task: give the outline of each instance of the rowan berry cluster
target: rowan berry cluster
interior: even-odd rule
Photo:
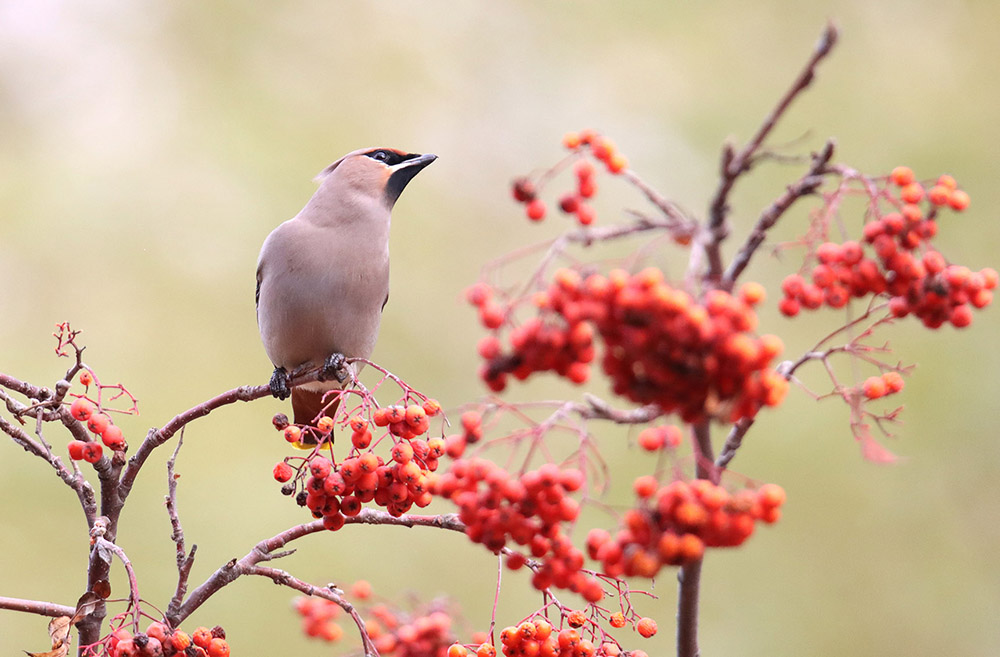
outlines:
[[[532,556],[542,562],[534,571],[531,583],[540,591],[552,586],[576,591],[591,603],[602,599],[603,590],[598,581],[581,570],[584,560],[582,552],[576,548],[562,530],[562,523],[573,523],[579,515],[579,504],[567,494],[581,489],[584,479],[579,470],[561,470],[551,463],[516,477],[490,461],[475,458],[456,461],[448,472],[439,478],[434,489],[436,493],[451,500],[459,509],[459,518],[466,526],[468,538],[498,553],[510,541],[528,548]],[[507,566],[516,570],[526,563],[526,557],[517,552],[508,557]]]
[[[904,388],[904,381],[901,374],[895,371],[890,371],[878,376],[872,376],[867,378],[863,383],[861,387],[862,394],[869,399],[876,399],[881,397],[899,392]]]
[[[344,629],[337,621],[343,613],[343,609],[333,601],[316,597],[303,596],[296,599],[294,603],[294,608],[302,617],[302,630],[307,636],[331,642],[336,642],[344,636]],[[370,583],[365,580],[358,580],[350,587],[350,594],[353,599],[360,601],[368,601],[372,595],[372,589]]]
[[[499,634],[501,653],[508,657],[515,657],[525,655],[536,655],[542,657],[646,657],[646,653],[641,650],[623,652],[617,643],[609,641],[596,644],[577,629],[583,624],[575,625],[570,619],[569,626],[557,631],[546,618],[536,617],[524,621],[517,625],[504,628]],[[448,657],[495,657],[497,653],[493,645],[486,642],[476,647],[468,647],[458,644],[453,645],[449,650]],[[578,613],[582,616],[581,612],[571,612],[570,617]]]
[[[83,460],[90,463],[95,463],[100,460],[103,455],[103,448],[101,443],[114,451],[127,451],[127,444],[124,439],[122,430],[112,422],[110,415],[84,396],[78,396],[70,406],[70,413],[74,419],[86,424],[88,430],[100,437],[101,442],[93,441],[74,440],[69,443],[68,448],[70,458],[74,460]],[[81,376],[81,381],[91,380],[88,372],[84,371],[87,377]]]
[[[893,210],[879,215],[864,226],[863,243],[848,241],[841,244],[825,242],[816,249],[817,264],[811,271],[811,284],[800,274],[788,275],[782,286],[785,296],[778,306],[786,316],[795,316],[802,308],[815,309],[825,305],[840,309],[853,297],[888,294],[890,312],[897,318],[912,314],[930,328],[938,328],[947,322],[958,328],[968,326],[972,320],[971,307],[983,308],[992,301],[992,291],[1000,280],[995,270],[988,268],[975,273],[966,267],[947,263],[943,255],[931,247],[930,241],[938,233],[937,218],[939,210],[949,207],[960,212],[968,206],[969,198],[950,175],[943,175],[928,189],[914,178],[913,171],[906,167],[897,167],[889,177],[884,194],[893,200]],[[872,252],[866,256],[865,247]]]
[[[223,628],[217,626],[213,628],[199,627],[190,635],[179,629],[172,630],[162,622],[152,622],[146,631],[133,635],[126,629],[122,628],[112,633],[107,640],[107,654],[111,657],[170,657],[174,655],[178,657],[229,657],[230,651]]]
[[[613,270],[606,276],[594,273],[585,278],[572,269],[558,269],[548,290],[534,295],[540,318],[513,329],[510,335],[510,352],[502,353],[492,339],[479,345],[486,362],[480,373],[488,386],[498,392],[506,387],[508,373],[521,380],[536,371],[553,370],[577,382],[585,381],[594,352],[592,342],[595,332],[605,343],[602,367],[611,379],[615,393],[637,403],[657,403],[666,413],[677,412],[686,423],[712,416],[733,421],[754,416],[762,406],[777,406],[787,393],[788,382],[768,366],[783,348],[780,339],[773,335],[754,336],[757,318],[752,306],[764,298],[761,285],[748,282],[736,296],[721,290],[709,290],[701,301],[667,283],[660,269],[648,268],[632,275],[622,270]],[[482,302],[480,312],[497,305],[482,283],[469,297],[474,302]],[[489,329],[500,326],[484,322]]]
[[[446,453],[445,439],[424,437],[429,428],[430,418],[441,413],[441,406],[435,400],[426,400],[419,404],[398,405],[375,409],[368,418],[361,412],[347,419],[346,424],[351,429],[351,444],[346,457],[338,462],[323,455],[335,425],[331,418],[323,417],[316,428],[308,427],[304,431],[319,431],[322,445],[306,458],[289,457],[274,466],[273,475],[276,480],[286,484],[286,492],[292,493],[300,481],[303,487],[296,498],[317,518],[322,518],[326,529],[337,530],[343,526],[347,517],[357,516],[364,503],[373,501],[394,516],[402,515],[414,505],[425,508],[431,501],[430,485],[440,458]],[[303,428],[287,424],[287,418],[276,416],[275,425],[289,442],[302,442]],[[386,459],[375,451],[376,446],[383,443],[391,446]],[[373,439],[372,426],[382,430],[378,439]],[[291,462],[298,462],[298,468],[292,466]],[[328,450],[333,458],[332,445]]]
[[[577,184],[573,190],[565,193],[559,199],[559,208],[563,213],[574,216],[580,225],[591,225],[597,216],[589,201],[596,193],[597,189],[595,178],[596,170],[590,160],[578,159],[573,168]],[[591,130],[566,133],[563,139],[563,146],[575,153],[581,153],[585,149],[612,174],[618,174],[628,168],[628,161],[617,149],[613,141]],[[516,201],[525,205],[526,216],[533,221],[542,221],[547,213],[547,206],[538,196],[542,182],[537,183],[528,177],[523,177],[515,180],[512,185],[512,195]],[[550,174],[556,171],[555,167]]]
[[[444,657],[455,640],[451,614],[433,603],[429,607],[410,613],[381,604],[362,609],[366,630],[379,654],[389,657]],[[295,608],[302,616],[303,630],[308,636],[331,642],[339,641],[344,635],[344,629],[334,621],[344,613],[340,606],[329,600],[310,597],[299,597],[295,603]],[[352,587],[351,594],[362,599],[370,598],[370,588],[365,596],[357,596],[359,585],[367,586],[367,582],[358,582]]]
[[[769,524],[778,521],[785,498],[784,489],[774,484],[766,484],[755,490],[745,489],[732,493],[708,480],[700,479],[689,481],[675,480],[661,487],[654,476],[642,476],[635,480],[634,489],[638,499],[637,506],[624,514],[623,527],[613,536],[607,530],[596,528],[587,533],[586,546],[590,558],[600,561],[606,574],[613,577],[626,576],[654,577],[663,566],[681,565],[701,559],[706,547],[728,547],[740,545],[751,535],[758,520]]]

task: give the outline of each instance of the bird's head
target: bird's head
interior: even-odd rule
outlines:
[[[338,186],[346,186],[360,193],[381,199],[391,209],[409,181],[425,167],[437,159],[437,155],[411,153],[389,148],[368,148],[355,151],[346,155],[323,170],[317,177],[322,185],[330,184]]]

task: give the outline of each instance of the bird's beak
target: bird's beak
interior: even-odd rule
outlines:
[[[392,167],[385,189],[386,199],[391,208],[410,180],[425,167],[437,159],[436,154],[423,154],[410,157]]]

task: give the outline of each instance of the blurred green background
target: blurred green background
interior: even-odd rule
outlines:
[[[83,332],[87,361],[106,382],[123,381],[141,400],[142,416],[119,420],[133,446],[152,427],[224,389],[266,382],[271,369],[257,337],[252,298],[257,250],[270,229],[299,210],[313,190],[312,176],[349,149],[381,144],[441,156],[407,190],[396,207],[392,241],[393,289],[375,359],[451,407],[480,394],[474,345],[481,332],[460,294],[486,261],[516,246],[556,235],[565,224],[556,218],[530,227],[507,194],[510,178],[555,161],[563,132],[592,126],[612,136],[644,178],[700,216],[715,185],[719,146],[728,137],[745,140],[802,65],[828,17],[841,27],[841,45],[774,137],[777,144],[809,134],[800,151],[836,136],[839,160],[876,174],[906,162],[924,179],[950,171],[973,196],[970,211],[943,221],[938,243],[948,257],[976,268],[998,264],[996,154],[1000,147],[1000,4],[991,1],[665,2],[322,2],[1,1],[0,12],[0,370],[49,386],[67,366],[52,355],[52,325],[66,319]],[[764,412],[732,467],[753,478],[784,484],[790,497],[782,523],[761,531],[741,549],[710,553],[705,566],[701,628],[703,655],[1000,655],[1000,450],[995,439],[998,312],[993,308],[966,330],[924,331],[910,321],[893,329],[892,343],[903,361],[920,364],[905,390],[905,424],[890,445],[904,460],[891,468],[863,462],[848,430],[846,408],[835,402],[817,404],[795,390],[780,411]],[[189,541],[200,545],[193,584],[264,537],[303,520],[268,475],[287,450],[267,424],[280,403],[265,401],[226,409],[191,426],[179,461],[181,513]],[[299,554],[275,564],[318,584],[368,578],[385,596],[455,594],[475,630],[488,627],[496,560],[461,537],[424,530],[352,527],[303,541]],[[73,603],[81,590],[88,541],[75,498],[41,462],[0,440],[0,595]],[[286,589],[246,579],[217,595],[185,626],[223,624],[235,655],[330,654],[346,650],[303,639]],[[143,598],[164,607],[175,584],[173,550],[164,506],[166,449],[151,459],[124,513],[120,541],[139,571]],[[737,188],[733,218],[738,233],[801,169],[773,165]],[[628,638],[625,646],[668,655],[673,646],[674,580],[667,571],[651,589],[662,598],[638,603],[640,612],[657,618],[662,632],[655,639]],[[2,654],[46,650],[45,619],[0,610]],[[772,293],[760,329],[784,335],[790,354],[801,353],[836,316],[827,313],[791,323],[776,316]],[[516,621],[540,602],[521,573],[505,575],[499,623]],[[622,473],[612,499],[626,500],[630,479],[653,464],[620,441],[604,443]],[[606,221],[643,201],[616,181],[606,181],[596,207]],[[760,260],[749,273],[773,286],[791,265]],[[544,381],[511,394],[577,395],[580,391]],[[806,205],[787,216],[780,237],[802,232]],[[658,262],[678,273],[681,251],[670,251]]]

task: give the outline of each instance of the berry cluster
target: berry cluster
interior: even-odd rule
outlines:
[[[579,224],[585,226],[593,223],[596,216],[592,206],[587,202],[596,194],[597,188],[595,177],[596,169],[590,161],[581,158],[573,167],[577,183],[575,189],[562,195],[559,201],[559,209],[566,214],[574,215]],[[629,162],[617,149],[613,141],[591,130],[567,133],[563,139],[563,145],[575,153],[580,152],[585,148],[589,148],[591,155],[604,165],[610,174],[619,174],[627,168]],[[538,196],[540,185],[526,177],[515,179],[512,185],[512,195],[517,202],[525,204],[525,214],[531,221],[542,221],[547,213],[547,206]]]
[[[761,285],[747,283],[736,296],[720,290],[710,290],[701,302],[668,284],[660,270],[649,268],[632,275],[622,270],[582,277],[576,270],[558,269],[548,290],[534,295],[541,319],[518,327],[510,333],[511,352],[501,353],[492,340],[480,345],[487,361],[480,374],[491,390],[503,390],[509,373],[521,380],[534,372],[552,369],[574,381],[583,381],[593,355],[592,338],[595,331],[605,343],[602,367],[612,380],[614,392],[637,403],[656,403],[666,412],[678,412],[686,423],[712,416],[733,420],[754,416],[763,405],[778,406],[787,391],[788,382],[768,366],[783,348],[777,336],[753,336],[757,321],[753,306],[763,298]],[[487,307],[495,305],[483,284],[471,298]]]
[[[863,383],[861,387],[862,394],[869,399],[876,399],[881,397],[899,392],[904,388],[904,381],[901,374],[896,371],[890,371],[878,376],[872,376],[867,378]]]
[[[603,642],[598,645],[586,638],[578,629],[582,624],[575,624],[572,620],[573,615],[581,612],[570,612],[568,627],[557,631],[547,619],[537,617],[526,620],[517,625],[504,628],[499,634],[501,653],[508,657],[527,655],[536,655],[548,657],[618,657],[626,654],[632,657],[646,657],[646,652],[639,650],[624,653],[616,642]],[[458,644],[453,645],[447,657],[496,657],[496,650],[491,644],[483,643],[477,647],[470,649]]]
[[[937,233],[937,212],[946,206],[961,212],[969,205],[969,195],[959,189],[951,176],[943,175],[928,189],[915,179],[911,169],[898,166],[888,178],[897,191],[885,190],[886,195],[894,200],[894,209],[868,222],[864,228],[864,243],[873,253],[866,257],[864,245],[855,241],[822,243],[816,250],[818,264],[811,270],[811,284],[800,274],[788,275],[782,286],[785,296],[778,306],[786,316],[795,316],[802,308],[815,309],[825,304],[834,308],[844,307],[851,297],[888,294],[890,311],[896,318],[912,314],[930,328],[938,328],[947,322],[958,328],[968,326],[972,320],[971,307],[982,308],[989,304],[1000,277],[993,268],[974,272],[963,266],[948,264],[944,257],[930,246],[930,241]]]
[[[466,526],[466,534],[473,541],[482,544],[492,551],[499,552],[510,540],[529,549],[532,556],[542,561],[533,574],[532,583],[539,591],[554,586],[575,591],[592,603],[602,599],[603,590],[598,581],[582,571],[583,555],[562,531],[562,522],[575,522],[579,513],[579,504],[567,494],[583,486],[583,474],[577,470],[561,470],[553,464],[547,464],[514,478],[498,465],[483,459],[457,460],[448,473],[441,476],[434,491],[458,505],[460,519]],[[511,569],[521,568],[527,560],[522,554],[516,553],[508,557],[507,564]]]
[[[302,630],[307,636],[331,642],[336,642],[344,636],[344,628],[336,622],[343,612],[342,608],[332,601],[321,598],[304,596],[296,599],[294,605],[295,609],[302,617]],[[370,583],[365,580],[358,580],[351,586],[350,591],[352,598],[362,601],[370,599],[372,595],[372,589]]]
[[[586,545],[590,557],[601,562],[605,573],[611,576],[637,576],[653,578],[664,565],[679,565],[700,559],[706,547],[727,547],[740,545],[752,534],[757,520],[774,524],[780,517],[780,508],[785,499],[784,489],[774,484],[766,484],[755,490],[745,489],[732,494],[722,487],[702,478],[691,481],[675,480],[661,488],[653,476],[643,476],[635,480],[634,488],[639,501],[637,506],[624,514],[624,527],[613,536],[601,528],[592,529],[587,536]]]
[[[347,456],[337,463],[319,453],[326,449],[335,421],[324,416],[315,428],[307,427],[306,431],[321,432],[324,446],[305,458],[289,457],[275,465],[272,476],[281,483],[293,482],[285,491],[292,493],[296,482],[303,481],[303,489],[298,496],[300,504],[306,506],[316,518],[322,518],[327,529],[336,530],[344,526],[346,517],[357,516],[364,503],[373,501],[394,516],[402,515],[414,505],[425,508],[431,501],[430,485],[440,457],[445,454],[446,444],[443,438],[421,438],[428,431],[430,418],[442,412],[440,406],[435,400],[427,400],[420,404],[390,406],[375,410],[369,419],[358,413],[346,421],[351,431],[351,447]],[[289,442],[297,443],[302,440],[303,428],[287,424],[287,420],[276,416],[275,425]],[[392,445],[387,460],[375,452],[375,447],[383,441]],[[385,431],[376,441],[373,437],[371,425]],[[290,462],[300,462],[296,470]]]
[[[113,423],[109,415],[101,410],[92,402],[84,396],[80,396],[70,405],[70,413],[74,419],[85,423],[88,429],[99,436],[103,445],[114,451],[124,451],[128,448],[122,430]],[[74,460],[83,460],[90,463],[95,463],[103,457],[103,448],[101,443],[93,441],[72,440],[68,446],[69,455]],[[88,371],[84,370],[81,374],[81,382],[92,380]]]
[[[179,629],[172,630],[164,623],[152,622],[144,633],[140,632],[133,635],[126,629],[118,629],[108,637],[107,644],[109,657],[169,657],[173,655],[180,657],[229,657],[230,651],[225,632],[221,627],[217,626],[213,628],[199,627],[190,635]]]
[[[380,604],[362,610],[367,632],[379,654],[389,657],[444,657],[455,640],[451,614],[436,605],[410,613]],[[344,631],[340,625],[333,621],[343,613],[341,607],[332,601],[318,598],[304,597],[296,599],[295,608],[303,616],[303,630],[309,636],[334,643],[343,637]],[[363,599],[370,597],[370,588],[364,596],[357,596],[359,585],[367,586],[367,582],[358,582],[352,588],[352,594]],[[486,636],[479,636],[480,641],[485,641]]]

